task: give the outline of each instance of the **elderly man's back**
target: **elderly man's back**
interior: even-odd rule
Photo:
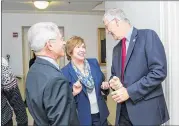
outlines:
[[[26,90],[27,104],[30,112],[35,121],[36,126],[37,125],[53,125],[57,126],[62,125],[78,125],[78,121],[76,113],[76,109],[74,101],[68,82],[61,72],[55,65],[44,59],[37,57],[36,61],[35,62],[30,69],[27,76],[26,85]]]

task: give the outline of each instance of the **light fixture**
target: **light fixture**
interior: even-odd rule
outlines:
[[[45,9],[49,6],[49,2],[47,1],[34,1],[34,6],[39,9]]]

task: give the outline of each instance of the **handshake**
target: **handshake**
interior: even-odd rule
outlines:
[[[114,91],[111,93],[112,97],[113,100],[118,103],[121,103],[127,100],[129,97],[127,90],[125,87],[123,87],[122,83],[121,83],[119,78],[115,76],[113,76],[113,78],[108,82],[102,82],[101,89],[106,90],[110,88]],[[80,81],[78,81],[74,84],[73,85],[73,96],[75,96],[81,92],[82,90],[82,83],[81,85]]]
[[[101,86],[102,89],[105,90],[109,89],[110,88],[114,91],[111,93],[112,97],[112,98],[115,102],[120,103],[124,102],[129,99],[129,95],[126,88],[124,87],[123,86],[118,77],[114,76],[113,77],[109,82],[103,82]]]
[[[118,90],[119,88],[123,87],[123,86],[118,77],[114,76],[113,77],[109,82],[103,82],[101,86],[102,89],[105,90],[109,89],[110,88],[114,91]]]

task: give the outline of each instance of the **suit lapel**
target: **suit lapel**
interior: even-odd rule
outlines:
[[[126,68],[132,53],[137,39],[137,30],[138,29],[134,28],[132,33],[129,45],[127,53],[125,65],[124,70],[124,72]]]
[[[95,84],[97,84],[97,80],[96,76],[97,78],[96,69],[93,65],[92,67],[92,64],[89,62],[88,61],[90,68],[92,77],[93,77],[94,84],[95,88],[96,94],[98,94],[98,87],[99,89],[98,85]]]
[[[69,64],[69,71],[71,75],[75,81],[75,82],[78,81],[78,78],[75,71],[72,66],[71,61]],[[82,83],[82,89],[83,91],[86,95],[87,97],[87,93],[86,88]]]
[[[117,61],[119,66],[117,67],[119,71],[119,77],[121,80],[121,65],[122,67],[121,63],[122,59],[121,61],[122,57],[122,42],[120,40],[118,47],[119,51],[118,49],[117,58],[116,60],[119,60]]]

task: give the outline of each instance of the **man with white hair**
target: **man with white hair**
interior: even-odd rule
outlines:
[[[148,29],[138,29],[132,26],[129,20],[125,15],[123,11],[119,9],[109,9],[105,14],[103,20],[107,32],[112,35],[114,39],[120,42],[114,47],[113,52],[112,66],[111,71],[112,75],[109,82],[111,88],[116,91],[112,91],[112,98],[117,102],[116,119],[116,125],[124,126],[141,125],[148,125],[152,126],[156,125],[160,125],[164,123],[169,120],[168,112],[165,100],[161,83],[163,82],[167,75],[167,66],[166,57],[163,45],[156,32],[152,30]]]
[[[41,22],[35,24],[29,29],[28,34],[28,39],[31,49],[35,53],[36,57],[35,63],[33,64],[29,70],[26,81],[26,95],[28,108],[35,122],[35,125],[39,125],[43,126],[48,125],[58,126],[63,125],[78,125],[79,123],[77,117],[76,108],[73,97],[72,93],[69,86],[68,81],[63,75],[57,63],[57,59],[64,56],[64,46],[65,42],[62,35],[59,30],[57,25],[53,23],[49,22]]]

